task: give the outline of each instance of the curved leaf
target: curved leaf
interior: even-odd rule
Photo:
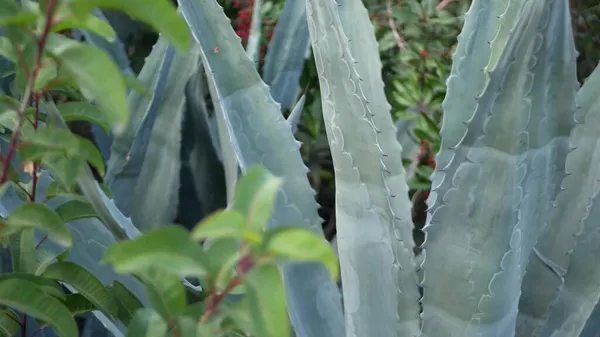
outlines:
[[[7,227],[0,232],[5,233],[9,233],[28,228],[32,228],[40,230],[48,234],[49,238],[62,246],[69,247],[73,244],[73,236],[57,213],[44,205],[36,203],[26,203],[13,210],[6,220]]]
[[[90,272],[78,265],[72,262],[58,262],[47,267],[41,276],[44,277],[67,283],[77,290],[81,294],[89,300],[100,310],[112,316],[117,316],[117,306],[111,294],[97,278]]]
[[[25,280],[9,279],[0,281],[0,304],[8,306],[17,310],[25,312],[30,315],[46,322],[53,326],[57,332],[62,337],[78,337],[78,330],[69,310],[59,301],[55,298],[47,294],[36,284]]]
[[[305,1],[287,0],[283,10],[274,29],[272,39],[268,46],[263,72],[263,80],[270,86],[270,90],[274,100],[280,103],[283,110],[291,109],[294,98],[298,89],[299,82],[306,60],[306,53],[310,46],[309,34],[306,16],[306,6]]]
[[[107,53],[101,50],[56,34],[51,34],[46,45],[47,50],[57,59],[61,67],[76,79],[81,90],[96,101],[104,111],[106,117],[111,127],[123,128],[128,118],[128,107],[125,82],[122,74]]]

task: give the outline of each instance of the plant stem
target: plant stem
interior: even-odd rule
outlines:
[[[24,312],[22,317],[21,324],[21,337],[25,337],[27,336],[26,332],[27,318],[27,314],[25,313]]]
[[[18,112],[19,118],[17,126],[12,134],[7,154],[3,159],[3,171],[0,177],[0,185],[6,182],[9,172],[8,168],[16,150],[18,135],[26,118],[26,110],[34,94],[33,90],[36,78],[41,68],[41,63],[46,42],[50,33],[53,22],[53,16],[56,5],[56,0],[48,0],[48,5],[46,15],[47,19],[42,33],[40,37],[37,41],[37,51],[33,69],[29,74],[28,81]],[[33,124],[37,125],[37,117]]]
[[[13,131],[6,156],[2,158],[2,162],[3,166],[0,178],[0,185],[7,181],[10,163],[17,149],[17,144],[18,136],[26,119],[26,110],[33,98],[35,101],[35,115],[33,123],[34,129],[37,129],[39,117],[39,105],[40,93],[34,93],[35,81],[38,75],[42,65],[42,60],[46,42],[50,33],[53,22],[53,16],[56,5],[56,0],[48,0],[48,5],[46,15],[46,21],[41,35],[37,41],[37,51],[32,72],[25,68],[28,73],[28,82],[20,105],[17,112],[19,116],[17,126]],[[32,175],[32,191],[29,195],[31,203],[35,201],[37,182],[37,171],[38,165],[34,162],[34,169]],[[26,325],[27,321],[27,314],[24,312],[21,320],[21,337],[27,337]],[[21,62],[24,59],[20,57]]]
[[[219,292],[215,289],[211,295],[209,299],[209,303],[202,316],[200,320],[200,324],[205,324],[208,320],[215,312],[218,305],[221,301],[230,291],[241,283],[242,274],[238,274],[232,279],[223,291]]]

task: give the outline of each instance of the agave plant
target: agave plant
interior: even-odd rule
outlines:
[[[600,269],[590,262],[598,257],[598,184],[596,124],[600,115],[600,66],[580,89],[567,0],[474,0],[465,18],[447,88],[441,132],[442,146],[436,157],[422,255],[415,256],[408,193],[401,149],[384,92],[377,42],[362,0],[322,0],[288,1],[274,35],[262,74],[256,67],[253,45],[245,50],[216,0],[179,0],[179,9],[195,42],[186,52],[180,52],[166,35],[160,37],[137,78],[149,92],[129,92],[130,117],[123,131],[99,146],[111,146],[106,177],[113,201],[97,186],[88,170],[79,181],[80,188],[101,219],[73,219],[68,226],[76,235],[68,259],[84,267],[108,285],[118,280],[148,308],[152,306],[139,279],[119,274],[99,262],[107,247],[177,219],[188,227],[231,202],[237,178],[258,163],[283,180],[270,221],[270,228],[300,223],[322,237],[316,202],[293,133],[293,123],[284,119],[281,109],[290,107],[298,91],[298,80],[309,43],[318,69],[324,119],[336,173],[337,246],[342,276],[341,292],[322,263],[310,262],[282,264],[289,316],[298,337],[385,336],[459,337],[468,336],[584,336],[594,336],[599,314],[594,309],[600,295]],[[8,190],[1,199],[0,214],[5,218],[22,203],[14,190]],[[126,326],[98,312],[93,313],[114,336],[127,334]],[[93,38],[86,40],[106,49],[116,61],[124,59],[118,40],[109,45]],[[52,102],[42,105],[47,113],[60,116]],[[48,174],[40,176],[41,186],[50,187],[52,179]],[[299,98],[292,116],[298,116],[303,104]],[[203,291],[185,279],[189,292]],[[210,112],[204,99],[209,95],[215,110]],[[63,249],[49,244],[48,248],[59,255]],[[94,329],[94,335],[107,332],[102,329]],[[129,65],[119,62],[125,73]]]

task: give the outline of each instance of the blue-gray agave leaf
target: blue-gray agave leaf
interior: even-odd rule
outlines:
[[[585,322],[592,312],[600,293],[600,274],[596,264],[592,262],[600,258],[598,242],[600,235],[598,223],[600,211],[600,203],[597,196],[600,189],[600,148],[598,144],[600,116],[600,101],[597,90],[600,85],[600,67],[598,67],[577,94],[577,102],[580,107],[576,114],[577,124],[571,135],[572,152],[567,156],[566,171],[570,173],[562,182],[562,190],[557,198],[553,215],[550,219],[536,246],[541,259],[531,256],[530,262],[524,282],[524,290],[522,302],[520,307],[522,323],[529,329],[520,334],[536,332],[541,336],[577,336],[583,329]],[[558,272],[553,274],[541,260],[547,260]]]
[[[199,59],[198,49],[194,48],[186,53],[174,55],[166,80],[166,85],[162,98],[156,101],[156,106],[148,117],[155,113],[156,119],[150,128],[151,132],[147,137],[147,150],[137,149],[137,136],[132,146],[131,159],[123,169],[129,171],[129,164],[139,166],[140,171],[133,195],[131,214],[132,220],[138,229],[143,231],[158,226],[173,222],[177,215],[180,184],[182,126],[184,111],[186,107],[185,90],[190,77],[196,71]],[[141,163],[133,162],[139,160],[136,155],[138,151],[145,154]],[[142,125],[141,133],[146,133],[145,124],[151,118],[147,118]],[[140,139],[144,141],[145,135],[141,135]],[[204,189],[203,193],[213,193]]]
[[[129,99],[135,101],[130,106],[131,121],[123,134],[115,138],[111,149],[112,154],[107,166],[106,182],[113,192],[116,204],[124,215],[130,216],[132,211],[133,194],[141,171],[155,121],[165,98],[165,93],[169,85],[169,80],[174,59],[177,55],[173,46],[167,45],[157,71],[146,77],[143,68],[140,77],[142,83],[149,83],[152,88],[151,98],[139,97],[140,94],[133,91],[129,93]],[[153,68],[153,53],[160,54],[160,39],[147,60],[148,69]]]
[[[298,125],[301,120],[303,109],[304,111],[304,106],[306,99],[306,94],[303,94],[300,98],[296,103],[294,107],[290,113],[287,119],[287,121],[289,124],[293,134],[297,133]]]
[[[181,182],[179,194],[179,209],[178,222],[190,229],[206,216],[220,208],[225,208],[227,204],[227,191],[225,183],[224,161],[219,161],[217,149],[220,149],[216,127],[211,127],[211,122],[205,100],[206,86],[205,74],[198,54],[197,58],[198,64],[197,71],[191,77],[186,88],[186,104],[182,134],[181,159],[181,169],[180,176]],[[238,167],[235,153],[231,150],[233,164],[237,176]]]
[[[514,336],[516,324],[521,283],[527,262],[542,225],[546,220],[559,187],[547,181],[560,181],[564,175],[564,159],[569,150],[568,135],[573,124],[575,81],[573,50],[564,22],[564,0],[524,1],[511,1],[500,20],[501,24],[495,40],[491,42],[492,51],[486,67],[483,93],[479,96],[473,114],[465,123],[466,129],[456,145],[442,148],[439,156],[450,159],[447,164],[438,166],[432,189],[426,230],[423,289],[423,336]],[[463,85],[458,74],[454,82],[449,80],[448,101],[464,100],[452,87]],[[460,122],[450,109],[443,112],[448,125]],[[564,50],[565,59],[553,59],[550,50]],[[456,285],[448,292],[448,284]],[[504,28],[503,23],[513,27]]]
[[[416,267],[413,252],[411,206],[401,157],[402,149],[396,138],[396,132],[385,95],[381,72],[382,67],[374,31],[366,9],[361,0],[345,0],[337,2],[326,0],[307,0],[307,14],[312,47],[319,76],[324,120],[335,169],[337,241],[342,277],[347,336],[416,336],[420,329]]]
[[[159,76],[157,76],[163,64],[168,45],[167,41],[163,38],[159,37],[150,54],[146,59],[143,67],[138,76],[138,80],[147,88],[151,95],[144,95],[135,91],[130,91],[128,98],[130,110],[128,121],[123,132],[116,136],[111,147],[111,157],[107,164],[107,170],[105,180],[109,186],[114,181],[116,174],[120,172],[127,161],[128,155],[141,123],[145,120],[150,106],[156,92]]]
[[[184,17],[201,47],[204,67],[214,80],[215,96],[212,100],[221,107],[231,142],[236,152],[242,173],[253,165],[261,164],[274,174],[284,178],[284,183],[277,199],[271,225],[282,225],[291,224],[307,226],[322,236],[321,221],[318,215],[316,202],[306,174],[308,170],[302,161],[297,144],[287,122],[282,116],[279,105],[273,99],[266,84],[262,81],[252,61],[248,58],[222,9],[215,0],[181,0],[180,4]],[[322,264],[317,263],[297,263],[283,266],[283,271],[291,320],[298,337],[324,336],[342,336],[344,329],[339,291]]]
[[[305,1],[297,0],[287,0],[274,30],[272,39],[268,46],[267,53],[265,57],[265,64],[263,68],[263,80],[269,85],[273,99],[281,104],[281,108],[284,110],[290,109],[293,104],[295,95],[298,90],[299,82],[305,63],[305,55],[310,46],[309,33],[306,18],[306,14]]]
[[[451,73],[446,82],[447,86],[446,98],[443,103],[444,113],[453,117],[442,119],[441,136],[441,150],[436,157],[436,166],[443,168],[448,165],[452,157],[452,152],[444,150],[455,146],[461,141],[466,129],[465,123],[471,118],[477,104],[477,98],[481,92],[487,78],[482,70],[486,67],[491,56],[490,40],[497,46],[506,39],[507,32],[513,25],[515,15],[513,13],[515,7],[520,7],[523,0],[474,0],[465,16],[463,28],[458,38],[458,43],[453,58]],[[443,179],[443,170],[436,170],[432,178],[432,182],[434,186]]]
[[[600,337],[600,303],[597,302],[591,314],[586,323],[584,328],[579,337]]]
[[[207,84],[213,104],[215,112],[215,118],[217,129],[221,155],[225,174],[226,188],[227,202],[228,204],[232,202],[235,192],[236,185],[241,171],[239,166],[237,153],[231,140],[231,132],[228,127],[225,114],[223,113],[223,109],[219,101],[219,97],[215,87],[215,82],[213,74],[210,71],[206,72]]]
[[[258,68],[260,53],[260,49],[262,33],[262,12],[263,0],[255,0],[253,6],[251,21],[250,33],[247,42],[246,51],[249,57],[256,65]]]

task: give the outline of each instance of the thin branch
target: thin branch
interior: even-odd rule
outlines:
[[[438,10],[438,11],[443,9],[450,4],[453,0],[443,0],[436,6],[436,10]]]
[[[402,51],[406,50],[407,47],[406,42],[402,35],[399,32],[396,25],[393,14],[393,7],[392,2],[391,0],[387,0],[387,8],[388,20],[388,24],[396,41],[396,43],[400,49]]]

